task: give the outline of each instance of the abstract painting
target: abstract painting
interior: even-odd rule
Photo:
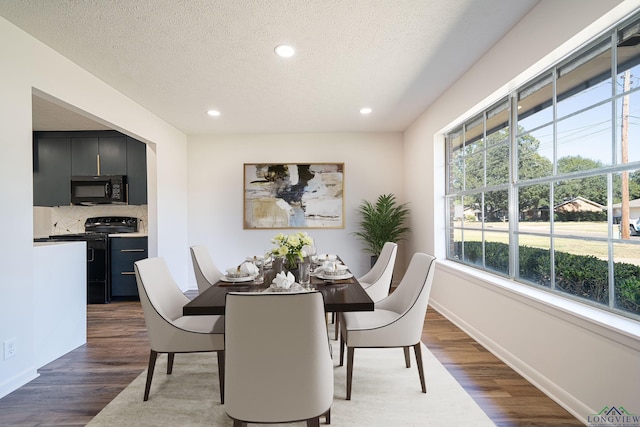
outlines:
[[[261,163],[263,164],[244,164],[244,229],[311,228],[344,228],[344,163],[321,163],[285,164]]]

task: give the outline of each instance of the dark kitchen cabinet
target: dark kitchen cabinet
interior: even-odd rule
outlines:
[[[147,178],[146,155],[146,144],[131,138],[127,137],[127,143],[126,147],[127,157],[128,200],[128,203],[134,205],[143,205],[147,204]]]
[[[54,135],[35,133],[33,141],[33,206],[70,206],[71,146],[69,137],[58,137]]]
[[[111,298],[139,298],[134,269],[134,262],[148,257],[148,246],[147,237],[110,237],[110,264]]]
[[[115,175],[127,175],[128,203],[134,205],[143,205],[147,203],[147,187],[146,144],[115,131],[50,131],[33,133],[33,154],[34,206],[70,206],[70,184],[71,176]]]
[[[72,175],[84,176],[99,175],[127,175],[127,138],[123,135],[106,131],[102,133],[91,135],[82,134],[76,137],[71,138]]]

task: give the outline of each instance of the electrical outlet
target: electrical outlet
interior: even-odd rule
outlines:
[[[16,344],[16,338],[12,338],[4,342],[4,359],[6,360],[10,358],[15,356],[17,351]]]

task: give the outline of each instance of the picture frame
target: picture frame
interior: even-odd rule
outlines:
[[[244,229],[299,229],[322,228],[344,228],[344,163],[244,163],[244,201],[243,205],[244,217]]]

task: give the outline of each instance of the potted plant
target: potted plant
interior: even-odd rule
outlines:
[[[352,233],[366,243],[366,250],[372,254],[371,265],[373,266],[383,247],[386,242],[392,242],[396,243],[403,238],[404,233],[411,231],[409,227],[403,226],[409,213],[406,203],[400,205],[393,194],[384,194],[379,196],[375,204],[365,200],[358,206],[358,211],[361,215],[362,219],[359,224],[362,230]]]

